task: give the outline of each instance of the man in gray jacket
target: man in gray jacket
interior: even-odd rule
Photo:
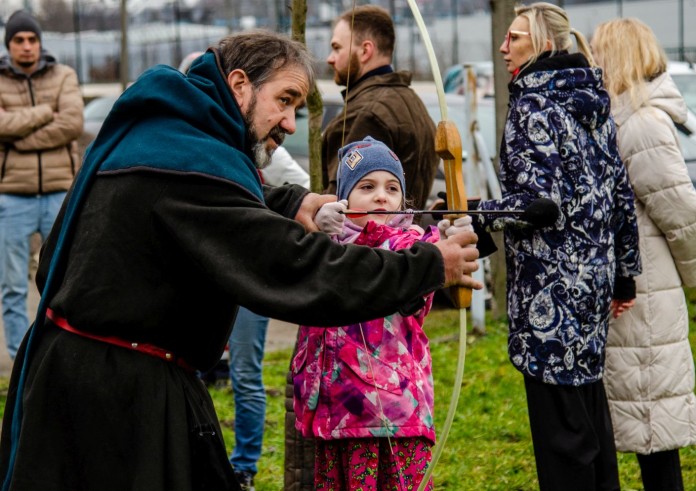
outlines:
[[[20,9],[11,15],[5,26],[5,45],[9,53],[0,59],[0,228],[0,282],[6,343],[9,354],[13,360],[29,324],[26,305],[28,286],[28,269],[30,249],[30,236],[38,231],[44,239],[50,230],[79,164],[76,141],[83,129],[83,102],[76,74],[72,68],[57,63],[55,59],[42,50],[41,31],[38,21],[29,13]]]

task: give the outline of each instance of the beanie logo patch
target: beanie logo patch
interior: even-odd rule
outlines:
[[[394,153],[390,148],[389,153],[394,160],[398,162],[399,162],[399,160],[395,153]]]
[[[345,160],[345,164],[353,171],[357,165],[363,160],[363,156],[358,150],[354,150],[347,156]]]

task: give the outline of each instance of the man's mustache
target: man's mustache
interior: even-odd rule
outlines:
[[[281,145],[284,141],[286,134],[280,127],[274,127],[268,134],[266,139],[271,138],[279,144],[277,145]]]

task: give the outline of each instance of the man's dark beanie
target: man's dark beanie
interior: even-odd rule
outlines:
[[[9,50],[9,43],[16,33],[26,31],[35,33],[39,39],[40,42],[41,38],[41,29],[39,23],[33,15],[24,10],[17,10],[9,18],[5,26],[5,45]]]

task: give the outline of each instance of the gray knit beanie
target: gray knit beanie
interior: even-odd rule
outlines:
[[[394,175],[399,181],[402,193],[405,194],[404,172],[400,161],[394,152],[383,143],[367,135],[364,140],[353,142],[338,150],[339,165],[337,173],[337,194],[339,200],[346,199],[356,185],[363,177],[371,172],[381,170],[386,171]]]
[[[41,42],[41,28],[36,18],[30,13],[24,10],[17,10],[9,18],[5,26],[5,45],[9,50],[9,44],[11,40],[17,33],[26,31],[35,33]]]

